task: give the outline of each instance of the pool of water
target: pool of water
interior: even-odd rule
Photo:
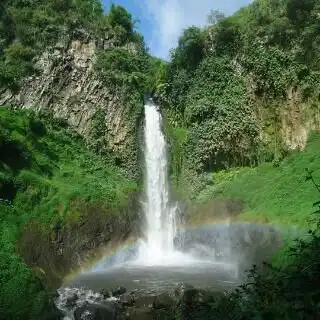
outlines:
[[[217,263],[206,261],[200,261],[197,263],[190,263],[178,265],[160,266],[146,266],[130,263],[112,267],[107,270],[83,273],[71,281],[65,284],[66,286],[79,288],[84,287],[90,289],[95,292],[99,292],[102,289],[113,289],[119,286],[123,286],[129,291],[133,291],[137,290],[143,294],[156,293],[160,293],[163,291],[170,291],[174,289],[181,283],[186,283],[195,287],[205,289],[209,288],[215,291],[223,291],[231,288],[237,285],[239,280],[236,266],[231,264]]]
[[[165,257],[159,257],[158,261],[153,258],[152,263],[148,263],[148,257],[143,255],[143,243],[137,243],[132,247],[121,250],[114,255],[103,259],[89,270],[80,274],[75,278],[65,283],[65,287],[85,287],[98,293],[102,288],[111,290],[119,286],[124,286],[128,291],[137,290],[144,292],[159,292],[174,289],[179,283],[186,283],[198,288],[208,288],[215,291],[223,291],[234,287],[244,280],[246,272],[254,262],[258,264],[264,260],[268,260],[272,255],[282,244],[282,238],[275,228],[268,226],[249,224],[225,224],[221,225],[199,227],[186,230],[181,234],[182,241],[178,241],[179,247],[174,253]]]

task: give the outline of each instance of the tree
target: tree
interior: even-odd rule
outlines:
[[[198,27],[192,26],[192,27],[185,29],[182,36],[179,38],[178,47],[173,51],[172,58],[172,62],[176,67],[186,69],[190,71],[194,70],[199,64],[203,57],[204,53],[204,39],[202,31]]]
[[[108,19],[110,24],[114,29],[117,25],[118,26],[122,27],[125,31],[128,37],[132,35],[133,34],[134,24],[132,17],[130,13],[126,11],[126,9],[120,6],[115,6],[117,5],[112,4],[108,17]]]

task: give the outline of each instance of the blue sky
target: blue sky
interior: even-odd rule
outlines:
[[[211,9],[217,9],[229,15],[251,2],[251,0],[102,0],[107,11],[112,2],[124,7],[132,14],[133,18],[140,21],[137,25],[138,31],[142,33],[149,48],[152,55],[167,59],[169,55],[169,51],[177,45],[177,41],[183,29],[191,25],[202,26],[206,23],[206,18]]]

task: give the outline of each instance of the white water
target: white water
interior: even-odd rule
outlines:
[[[127,268],[133,270],[147,270],[148,267],[161,267],[165,268],[172,267],[200,268],[202,271],[202,266],[217,266],[223,262],[219,261],[218,264],[215,258],[218,254],[211,248],[204,250],[205,246],[198,247],[196,242],[192,243],[181,251],[175,249],[175,241],[183,242],[182,236],[183,231],[177,229],[177,224],[181,222],[178,206],[170,201],[168,178],[167,149],[165,137],[162,130],[162,117],[156,105],[150,100],[145,106],[144,143],[145,173],[145,200],[143,206],[146,223],[143,230],[144,239],[140,239],[135,249],[118,253],[111,263],[109,258],[103,260],[93,267],[90,271],[97,272],[105,270],[111,266],[115,269],[120,268]],[[225,265],[230,264],[228,260]]]
[[[150,100],[145,106],[145,117],[144,138],[145,142],[146,192],[147,201],[144,208],[147,223],[145,235],[147,240],[145,244],[141,249],[141,258],[143,258],[145,264],[152,265],[156,265],[163,264],[167,265],[173,263],[179,255],[174,249],[174,240],[176,233],[176,207],[170,205],[169,198],[167,155],[167,150],[165,138],[162,129],[162,120],[161,115],[156,106]]]

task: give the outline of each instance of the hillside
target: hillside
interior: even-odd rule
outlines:
[[[1,260],[0,273],[1,282],[0,293],[0,319],[40,319],[40,314],[46,303],[44,289],[39,280],[31,271],[30,266],[46,286],[53,287],[73,268],[79,267],[79,256],[84,261],[94,251],[107,244],[110,239],[125,239],[133,228],[134,212],[125,211],[130,200],[129,194],[137,191],[136,183],[126,178],[125,173],[103,158],[87,150],[81,137],[71,130],[49,120],[41,119],[33,113],[3,108],[0,112],[0,225],[1,230],[0,247]],[[20,301],[18,310],[16,301]],[[113,230],[109,230],[109,226],[113,226]]]
[[[172,53],[171,60],[159,70],[155,93],[160,103],[165,107],[168,131],[172,141],[172,172],[176,181],[180,179],[180,186],[192,186],[186,190],[181,190],[192,195],[200,191],[206,184],[206,174],[235,167],[254,166],[266,162],[272,162],[277,166],[290,151],[304,150],[310,132],[320,128],[319,48],[320,44],[319,26],[320,22],[318,1],[314,0],[299,1],[295,0],[273,1],[257,0],[230,17],[225,17],[214,12],[205,28],[191,27],[185,30],[176,49]]]
[[[156,66],[156,61],[147,52],[142,36],[136,32],[132,16],[123,7],[112,5],[109,12],[105,13],[99,0],[29,0],[6,0],[0,2],[0,225],[1,231],[0,248],[0,318],[9,320],[28,319],[59,319],[48,292],[57,288],[68,273],[99,257],[105,245],[122,241],[136,233],[138,179],[141,173],[139,159],[140,150],[138,142],[143,106],[143,97],[152,82],[152,71]]]
[[[319,133],[314,133],[310,138],[304,152],[295,152],[289,155],[276,167],[269,163],[265,163],[253,168],[247,167],[230,169],[229,171],[221,171],[212,175],[212,181],[211,185],[204,189],[197,198],[197,202],[206,204],[211,199],[228,199],[241,200],[245,205],[243,213],[236,218],[247,221],[268,223],[285,226],[295,225],[300,227],[302,230],[306,230],[310,224],[310,220],[315,218],[311,213],[316,210],[312,208],[312,204],[317,201],[319,196],[318,191],[310,181],[306,179],[308,175],[306,169],[311,172],[316,183],[320,182],[320,137]],[[202,217],[204,220],[209,217]],[[214,215],[210,218],[214,220]],[[200,217],[203,214],[199,212]]]
[[[135,29],[135,23],[130,13],[120,6],[112,5],[109,13],[104,13],[99,0],[77,0],[59,1],[35,0],[29,1],[9,0],[1,3],[0,26],[0,106],[8,106],[31,109],[51,117],[65,121],[84,137],[87,145],[98,154],[112,154],[116,163],[124,168],[133,177],[138,179],[141,172],[139,162],[140,150],[138,141],[141,120],[143,116],[143,98],[152,84],[157,61],[148,54],[143,38]]]
[[[213,299],[205,317],[197,310],[199,319],[315,319],[319,317],[319,220],[320,142],[319,138],[320,120],[320,14],[320,5],[318,0],[256,0],[228,18],[217,11],[211,11],[206,28],[192,26],[184,30],[177,47],[172,52],[170,61],[162,65],[158,72],[156,85],[154,89],[156,99],[163,107],[166,120],[165,128],[170,145],[172,187],[182,198],[189,199],[189,222],[194,225],[232,221],[250,222],[276,225],[290,237],[284,249],[277,253],[272,264],[265,263],[261,266],[255,266],[248,272],[248,282],[221,299]],[[305,235],[293,241],[297,234]]]

